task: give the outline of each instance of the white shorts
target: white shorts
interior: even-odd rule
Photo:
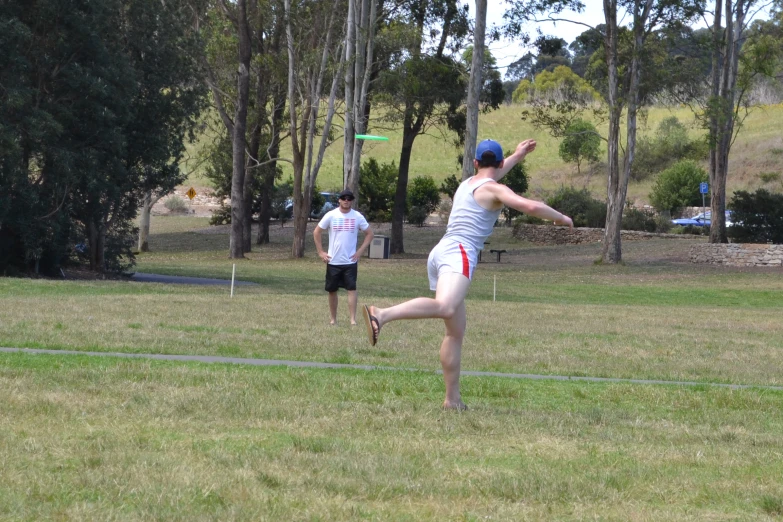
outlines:
[[[436,290],[438,278],[441,274],[448,273],[461,273],[470,280],[476,265],[477,259],[477,253],[472,251],[470,247],[454,241],[440,241],[433,249],[430,253],[428,260],[428,275],[430,287],[432,291]]]

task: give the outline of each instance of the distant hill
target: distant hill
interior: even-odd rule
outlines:
[[[581,187],[586,186],[598,197],[602,197],[606,190],[605,169],[600,164],[588,181],[584,166],[582,175],[577,177],[575,166],[562,162],[558,155],[559,141],[521,120],[522,105],[504,105],[499,110],[480,115],[478,139],[491,138],[497,140],[508,150],[513,150],[518,142],[529,137],[538,140],[537,150],[528,157],[527,164],[530,177],[530,195],[540,197],[562,185]],[[783,136],[780,131],[780,123],[783,119],[783,104],[755,107],[744,123],[731,152],[728,192],[763,187],[776,191],[783,191]],[[442,135],[434,128],[429,135],[418,136],[414,144],[410,170],[410,179],[422,175],[432,176],[438,184],[447,177],[461,172],[456,160],[461,151],[453,145],[453,135]],[[652,134],[664,118],[675,116],[687,127],[692,138],[704,135],[704,131],[698,127],[692,112],[686,107],[672,108],[655,107],[648,110],[646,119],[639,120],[639,135]],[[399,130],[371,126],[369,132],[389,137],[389,142],[365,142],[364,153],[365,157],[373,157],[380,162],[399,162],[401,135]],[[342,138],[328,149],[317,181],[322,190],[339,189],[342,183]],[[628,199],[642,203],[647,202],[652,180],[639,183],[630,182]],[[201,169],[197,168],[188,183],[206,187],[208,181],[201,176]],[[202,135],[200,142],[190,147],[194,154],[208,138]],[[292,174],[291,165],[283,162],[284,178]],[[284,157],[290,145],[286,140],[280,148]]]

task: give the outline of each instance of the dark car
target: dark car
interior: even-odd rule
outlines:
[[[672,220],[672,225],[685,226],[702,226],[709,227],[711,224],[711,211],[706,211],[708,212],[698,214],[691,218],[683,218]],[[726,226],[729,227],[733,225],[732,211],[728,210],[725,213]]]
[[[338,198],[338,194],[329,192],[320,192],[320,194],[324,200],[324,204],[319,208],[311,208],[310,218],[319,220],[328,212],[339,207]]]

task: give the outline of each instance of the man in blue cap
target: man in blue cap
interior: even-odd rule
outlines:
[[[552,220],[557,225],[574,226],[571,219],[541,202],[521,197],[506,186],[497,182],[515,165],[536,148],[536,141],[529,139],[519,143],[512,155],[504,159],[502,148],[498,142],[489,139],[478,143],[474,164],[477,174],[461,183],[455,194],[446,233],[430,253],[428,261],[428,273],[431,290],[435,291],[435,298],[417,298],[386,309],[365,305],[363,311],[370,343],[375,346],[382,326],[389,322],[404,319],[440,318],[444,320],[446,331],[440,350],[440,357],[446,389],[444,408],[462,410],[467,409],[461,398],[459,386],[461,351],[466,328],[466,315],[465,300],[481,248],[491,233],[504,205],[542,219]]]

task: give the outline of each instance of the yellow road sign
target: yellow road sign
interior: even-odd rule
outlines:
[[[192,187],[187,191],[186,195],[192,200],[197,194],[194,188]]]

